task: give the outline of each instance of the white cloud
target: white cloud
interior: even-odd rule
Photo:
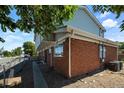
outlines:
[[[106,30],[105,37],[105,38],[109,39],[113,41],[117,41],[124,42],[124,32],[122,32],[124,31],[120,32],[120,28],[114,27],[116,28],[111,29],[107,31]]]
[[[22,45],[22,43],[14,42],[16,43],[12,43],[10,44],[9,42],[8,46],[6,45],[4,46],[5,50],[12,51],[10,50],[14,49],[18,47],[21,47]]]
[[[109,35],[110,36],[106,36],[106,38],[113,41],[117,41],[124,42],[124,35],[119,34],[115,34],[111,36]]]
[[[25,36],[29,36],[31,34],[29,33],[24,33],[23,31],[22,35]]]
[[[19,41],[23,40],[23,38],[19,36],[12,35],[8,35],[5,39],[6,42],[10,42]]]
[[[103,26],[106,27],[111,28],[112,27],[116,27],[118,22],[111,19],[106,19],[108,20],[104,20],[102,23]]]
[[[0,43],[0,48],[3,47],[4,47],[5,50],[11,50],[17,47],[21,47],[22,46],[24,42],[28,41],[32,41],[33,43],[33,35],[35,34],[31,33],[26,33],[22,32],[17,29],[15,32],[12,32],[8,30],[6,33],[2,32],[0,34],[1,37],[5,39],[5,43]]]
[[[5,34],[9,34],[7,35],[11,34],[13,34],[15,33],[8,30]]]
[[[103,18],[110,14],[109,12],[105,12],[102,14],[101,12],[100,17],[101,18]]]

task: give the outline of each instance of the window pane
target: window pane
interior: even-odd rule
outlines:
[[[102,53],[103,49],[102,51],[102,45],[100,45],[99,48],[99,57],[102,58]]]
[[[55,48],[55,56],[63,56],[63,44],[59,44],[61,45],[57,45]]]
[[[51,53],[51,49],[49,49],[49,55]]]
[[[105,58],[106,54],[105,56],[106,53],[106,49],[107,48],[103,47],[103,58]]]
[[[104,45],[102,44],[100,45],[99,46],[99,56],[103,63],[105,61],[106,53],[106,49]]]

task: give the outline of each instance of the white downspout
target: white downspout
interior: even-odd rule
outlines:
[[[71,38],[69,36],[69,76],[71,79]]]
[[[117,47],[117,60],[118,62],[118,58],[119,52],[118,54],[119,50],[119,47]]]
[[[50,47],[50,58],[51,68],[52,66],[52,49]]]

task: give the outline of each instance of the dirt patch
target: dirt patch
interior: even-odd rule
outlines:
[[[6,87],[7,86],[8,86],[12,87],[20,84],[21,82],[21,77],[15,77],[13,78],[8,78],[6,79],[7,83]],[[5,80],[1,79],[0,82],[1,85],[3,85],[3,81]]]
[[[118,72],[114,72],[107,70],[105,70],[96,74],[90,75],[92,76],[86,76],[85,78],[85,76],[79,79],[68,79],[59,74],[55,71],[53,69],[49,69],[49,67],[48,66],[41,63],[39,65],[45,79],[48,85],[48,87],[53,88],[57,88],[61,87],[68,88],[124,88],[124,69]]]

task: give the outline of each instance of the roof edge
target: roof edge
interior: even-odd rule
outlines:
[[[67,30],[68,32],[78,34],[92,39],[97,40],[101,42],[104,42],[115,46],[118,47],[118,44],[117,46],[116,42],[110,40],[105,38],[103,38],[94,34],[87,32],[77,28],[69,26],[67,26]]]

